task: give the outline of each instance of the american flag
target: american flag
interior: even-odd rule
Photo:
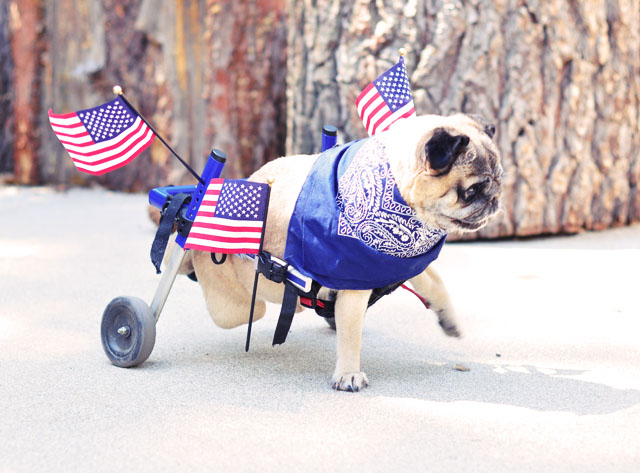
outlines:
[[[399,62],[386,71],[364,89],[356,100],[357,111],[369,135],[374,135],[387,129],[396,121],[400,119],[415,116],[415,110],[403,56]]]
[[[189,249],[201,250],[215,253],[238,254],[259,254],[263,226],[266,219],[269,185],[242,180],[221,179],[217,178],[211,180],[198,210],[184,248]]]
[[[78,170],[94,175],[98,175],[106,173],[126,165],[151,144],[155,136],[151,129],[146,125],[139,115],[124,102],[120,96],[113,100],[97,107],[66,114],[54,114],[49,109],[49,119],[54,132],[68,152]]]

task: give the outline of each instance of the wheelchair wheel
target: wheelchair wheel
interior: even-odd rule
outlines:
[[[113,364],[120,367],[132,367],[144,362],[150,355],[154,347],[156,332],[156,321],[150,308],[141,298],[125,296],[113,299],[107,306],[103,314],[101,326],[101,340],[106,355]]]

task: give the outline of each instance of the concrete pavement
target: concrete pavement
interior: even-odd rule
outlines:
[[[113,296],[134,295],[150,301],[159,282],[148,256],[155,229],[146,214],[146,196],[85,189],[56,193],[48,188],[0,187],[0,472],[183,472],[391,471],[448,472],[640,472],[640,316],[638,274],[640,266],[640,226],[572,236],[516,241],[447,244],[436,264],[457,306],[464,339],[445,338],[432,315],[406,290],[386,297],[370,310],[365,325],[362,365],[372,385],[359,394],[333,392],[330,387],[335,348],[334,333],[310,310],[296,316],[288,341],[282,347],[270,347],[278,308],[271,305],[265,319],[254,325],[251,352],[244,353],[245,328],[227,331],[216,327],[209,318],[199,286],[182,276],[177,279],[159,322],[155,348],[146,364],[127,370],[109,364],[98,338],[102,312]]]

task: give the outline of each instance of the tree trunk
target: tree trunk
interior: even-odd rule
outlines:
[[[11,50],[9,24],[9,6],[8,2],[0,2],[0,182],[2,182],[2,175],[13,173],[14,166],[13,159],[13,103],[11,89],[13,81],[13,61],[11,55]]]
[[[286,136],[285,99],[286,71],[286,19],[285,0],[209,0],[204,43],[207,61],[203,96],[208,112],[207,135],[215,138],[215,144],[226,152],[230,158],[226,171],[231,177],[246,177],[267,161],[284,154],[284,144]]]
[[[473,237],[521,236],[610,227],[640,220],[640,14],[640,0],[537,1],[505,0],[349,1],[341,0],[290,1],[288,49],[288,153],[316,151],[322,123],[336,124],[345,141],[367,135],[352,104],[362,88],[397,60],[400,46],[409,49],[406,58],[418,114],[450,114],[458,111],[478,113],[495,122],[505,170],[504,212]]]
[[[16,182],[23,184],[36,184],[39,180],[39,171],[37,153],[40,141],[39,129],[33,125],[38,122],[37,118],[39,110],[37,106],[40,89],[40,58],[42,47],[42,42],[40,36],[42,29],[42,14],[38,0],[25,0],[18,2],[9,2],[9,16],[11,35],[10,45],[13,64],[13,144],[12,149],[14,160],[14,174]]]
[[[85,0],[63,0],[47,3],[46,18],[46,35],[49,48],[43,72],[46,86],[42,101],[42,109],[52,108],[58,114],[98,105],[114,98],[112,87],[117,84],[122,86],[127,97],[163,137],[173,143],[175,149],[188,160],[189,137],[178,134],[181,139],[175,139],[175,130],[180,128],[184,113],[176,117],[173,112],[173,94],[180,91],[169,90],[171,75],[165,70],[176,63],[171,56],[173,45],[166,37],[174,38],[175,29],[164,23],[172,21],[176,16],[173,2],[163,2],[154,10],[144,9],[144,0],[89,2]],[[138,190],[165,183],[173,164],[157,138],[151,147],[124,168],[98,177],[78,172],[50,128],[43,113],[42,129],[47,131],[41,152],[46,158],[43,163],[43,175],[47,182],[70,184],[84,184],[95,182],[116,189]],[[135,23],[140,14],[160,23],[165,35],[158,39],[145,30],[145,24]],[[185,108],[189,105],[180,100],[179,104]]]
[[[44,132],[42,174],[45,182],[83,184],[96,182],[114,189],[140,190],[159,185],[193,182],[193,178],[157,139],[150,148],[125,167],[99,177],[78,173],[48,125],[45,111],[51,107],[58,114],[98,105],[113,98],[112,86],[120,83],[128,98],[183,159],[200,173],[213,146],[223,149],[230,157],[225,176],[244,177],[267,160],[283,153],[285,133],[284,110],[286,47],[284,0],[180,0],[161,2],[153,0],[105,0],[101,3],[82,0],[47,1],[46,20],[46,36],[49,44],[43,71],[45,87],[41,103],[41,125]]]
[[[60,113],[91,107],[112,99],[112,85],[121,84],[127,96],[184,159],[200,172],[211,147],[223,148],[231,158],[224,174],[239,178],[284,152],[285,135],[287,153],[314,152],[320,148],[320,128],[325,122],[337,125],[344,141],[366,135],[353,103],[361,89],[397,60],[400,46],[408,49],[407,63],[418,113],[448,114],[458,111],[479,113],[496,122],[505,171],[504,212],[475,236],[490,237],[567,232],[608,227],[640,220],[640,0],[375,0],[190,0],[106,0],[99,2],[84,0],[13,0],[0,5],[0,172],[12,171],[18,183],[88,184],[94,182],[116,189],[140,190],[163,184],[194,181],[159,141],[123,169],[97,178],[78,172],[48,125],[47,109]]]

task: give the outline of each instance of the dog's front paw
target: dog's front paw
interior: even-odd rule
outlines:
[[[338,375],[334,375],[332,388],[340,391],[357,392],[369,386],[369,382],[364,372],[353,372],[351,373],[343,373]]]
[[[445,333],[447,335],[453,337],[460,338],[462,334],[455,321],[455,316],[453,316],[451,312],[444,309],[436,311],[438,316],[439,324]]]
[[[451,322],[441,320],[439,323],[441,327],[447,336],[459,338],[462,336],[461,332],[455,323],[449,323]]]

